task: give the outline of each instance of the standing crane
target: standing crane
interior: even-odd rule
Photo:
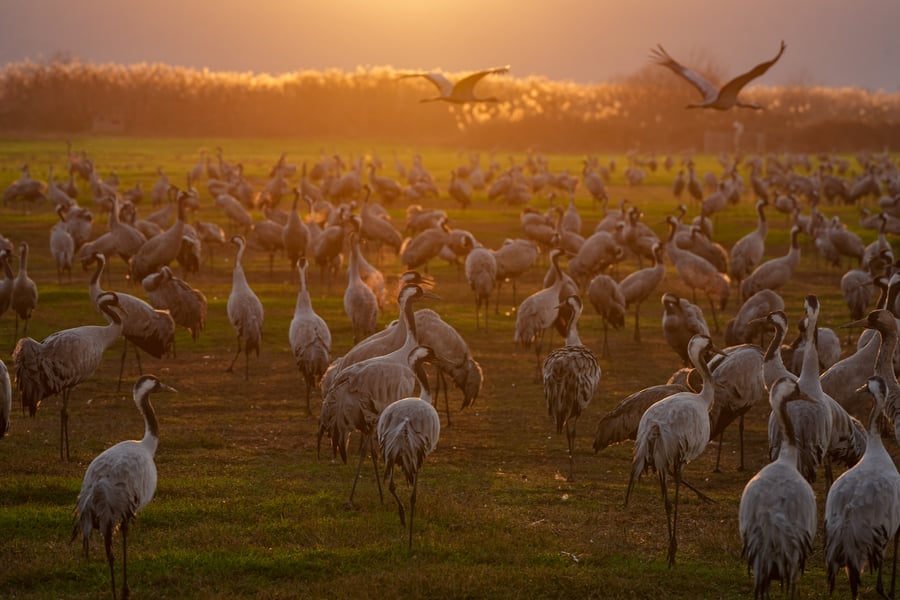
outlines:
[[[288,214],[288,219],[282,230],[282,244],[286,254],[291,263],[291,269],[295,271],[298,267],[298,262],[301,257],[305,256],[309,238],[309,232],[308,228],[299,215],[297,206],[300,199],[301,193],[299,189],[295,187],[293,191],[294,196],[291,210]]]
[[[425,458],[436,448],[440,433],[440,419],[427,394],[427,378],[419,381],[423,391],[421,397],[410,397],[399,400],[387,406],[380,414],[377,425],[377,436],[385,462],[385,479],[390,479],[389,490],[397,502],[401,525],[405,526],[404,507],[396,493],[394,478],[395,467],[399,465],[403,470],[407,483],[411,485],[408,546],[411,551],[412,543],[413,522],[417,493],[418,475]]]
[[[361,253],[359,247],[359,234],[353,231],[349,235],[350,254],[348,266],[348,283],[343,298],[344,313],[349,317],[353,332],[354,344],[358,343],[376,331],[378,326],[379,307],[377,297],[370,287],[361,279],[360,270]]]
[[[245,379],[249,379],[249,356],[251,351],[255,351],[258,357],[263,331],[264,310],[260,300],[250,287],[247,281],[242,265],[243,256],[246,249],[246,239],[241,235],[232,236],[230,241],[238,247],[233,270],[232,287],[227,303],[227,311],[228,317],[237,335],[237,351],[226,372],[232,372],[235,363],[242,350],[245,354]]]
[[[767,205],[765,200],[761,199],[756,202],[756,209],[758,217],[758,223],[756,228],[742,237],[733,245],[729,255],[730,275],[736,282],[739,289],[743,280],[759,265],[763,257],[765,249],[765,242],[768,231],[768,226],[764,210]]]
[[[588,299],[597,312],[601,317],[603,325],[602,357],[609,356],[608,333],[608,328],[610,324],[614,329],[618,329],[624,325],[626,313],[626,300],[619,284],[608,275],[600,274],[591,280],[588,289]]]
[[[40,402],[51,395],[62,393],[63,399],[60,415],[60,459],[69,460],[68,423],[68,406],[71,390],[80,383],[93,375],[100,363],[104,352],[116,341],[123,331],[123,322],[119,311],[119,301],[116,294],[108,292],[99,296],[96,305],[108,322],[107,326],[87,325],[55,332],[39,343],[28,336],[19,340],[12,355],[15,371],[16,386],[21,393],[23,408],[28,407],[30,415],[34,416]]]
[[[881,570],[886,545],[893,536],[895,542],[895,556],[900,525],[900,474],[883,444],[878,422],[885,408],[887,385],[884,379],[877,375],[869,378],[866,385],[860,388],[858,392],[866,391],[874,400],[869,420],[866,449],[861,460],[835,480],[828,492],[825,508],[826,564],[830,592],[834,592],[836,573],[845,567],[849,577],[852,598],[857,598],[861,572],[867,567],[871,570],[878,570],[877,591],[884,598]],[[896,561],[892,575],[889,597],[893,597],[895,587]]]
[[[297,265],[299,277],[299,289],[294,312],[289,329],[289,340],[294,359],[306,383],[306,412],[311,414],[310,405],[311,390],[318,387],[329,364],[331,345],[331,333],[326,323],[313,309],[307,283],[308,262],[306,257],[300,257]]]
[[[493,253],[479,244],[471,249],[465,260],[465,272],[467,281],[475,294],[476,314],[476,329],[480,323],[479,316],[482,306],[484,307],[484,330],[488,330],[489,299],[497,278],[497,261]]]
[[[565,282],[562,271],[559,265],[559,259],[563,252],[560,248],[550,251],[551,269],[556,278],[551,286],[542,289],[532,294],[521,303],[517,312],[514,338],[514,342],[527,347],[534,344],[539,376],[541,371],[541,363],[540,354],[543,336],[546,329],[553,325],[557,318],[560,292]]]
[[[709,410],[714,398],[714,387],[711,374],[703,355],[709,352],[719,352],[707,335],[698,334],[693,337],[688,345],[688,353],[693,366],[700,375],[703,383],[700,393],[682,392],[666,397],[652,405],[645,411],[639,423],[633,458],[633,465],[626,494],[626,507],[635,483],[642,473],[654,470],[658,475],[666,512],[668,536],[668,552],[667,559],[670,567],[674,564],[677,547],[677,519],[679,495],[684,466],[703,452],[708,445],[710,430]],[[666,481],[670,473],[675,481],[674,504],[669,501]]]
[[[121,528],[123,548],[122,598],[127,600],[130,592],[127,581],[127,536],[130,522],[153,498],[157,485],[157,471],[154,459],[159,439],[158,422],[150,398],[151,393],[176,391],[151,374],[138,379],[133,388],[133,399],[145,422],[145,431],[143,439],[123,441],[107,449],[92,460],[85,473],[76,506],[75,524],[72,535],[72,541],[81,533],[85,559],[88,555],[90,535],[95,528],[103,536],[106,555],[109,566],[114,600],[117,593],[112,546],[113,535]]]
[[[666,269],[662,257],[664,246],[657,242],[652,248],[654,263],[651,267],[640,269],[630,274],[619,282],[619,287],[624,298],[626,306],[634,304],[635,308],[635,320],[634,341],[640,342],[639,312],[641,303],[648,298],[664,279]]]
[[[12,285],[11,304],[16,316],[14,337],[18,339],[18,331],[19,319],[24,320],[23,336],[27,336],[28,323],[37,304],[38,296],[37,286],[27,273],[27,262],[29,247],[26,242],[20,243],[19,268]]]
[[[64,209],[61,205],[57,205],[57,213],[60,219],[51,229],[49,241],[51,252],[55,260],[57,268],[57,278],[58,284],[62,285],[62,275],[64,271],[68,273],[68,280],[70,284],[72,280],[71,272],[75,251],[75,243],[73,238],[66,227],[66,218]]]
[[[742,553],[754,575],[754,598],[767,598],[772,579],[778,579],[786,586],[791,597],[796,597],[796,584],[811,550],[816,530],[817,509],[813,489],[798,470],[798,451],[792,419],[788,409],[789,403],[796,401],[803,403],[812,401],[799,388],[797,382],[783,376],[773,383],[769,398],[772,410],[783,433],[778,458],[761,469],[746,485],[742,493],[739,509],[739,529],[742,542]]]
[[[581,341],[576,327],[583,308],[581,299],[576,295],[572,295],[559,305],[559,310],[566,313],[564,320],[567,324],[567,334],[564,346],[549,353],[544,362],[542,371],[544,392],[548,413],[554,419],[558,435],[565,428],[568,448],[569,470],[567,481],[573,481],[574,461],[574,442],[577,419],[587,407],[597,392],[602,371],[595,356]]]

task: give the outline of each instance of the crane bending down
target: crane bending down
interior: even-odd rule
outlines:
[[[255,350],[258,357],[263,330],[264,313],[262,304],[247,282],[242,265],[242,261],[246,246],[246,239],[240,235],[236,235],[229,240],[238,247],[234,265],[232,287],[227,303],[227,311],[228,317],[237,335],[237,351],[226,372],[232,372],[235,363],[243,348],[245,355],[245,379],[249,379],[249,353]]]
[[[403,469],[407,483],[411,485],[408,544],[411,550],[414,512],[417,495],[418,474],[426,457],[436,448],[440,433],[440,421],[437,411],[426,397],[409,397],[397,401],[387,406],[379,417],[377,427],[377,437],[385,462],[385,479],[390,479],[389,490],[397,502],[401,525],[406,525],[403,505],[396,493],[394,478],[394,468],[398,465]]]
[[[22,395],[23,408],[28,406],[31,417],[35,415],[38,406],[43,399],[61,392],[63,399],[60,415],[60,458],[69,460],[68,426],[68,403],[71,390],[94,373],[100,364],[103,354],[122,334],[123,326],[117,294],[107,291],[97,299],[96,305],[110,323],[106,326],[87,325],[55,332],[39,343],[30,337],[19,339],[12,356],[15,367],[16,384]]]
[[[121,527],[123,548],[123,570],[122,599],[127,598],[129,594],[127,579],[127,535],[129,523],[153,498],[157,483],[157,472],[154,457],[158,444],[158,423],[149,398],[151,393],[177,391],[158,380],[155,376],[147,375],[141,377],[133,387],[133,399],[145,421],[145,433],[141,440],[123,441],[107,449],[92,460],[85,474],[77,502],[75,522],[72,535],[73,542],[81,531],[85,558],[88,554],[90,535],[94,529],[98,529],[103,537],[107,560],[109,565],[114,600],[116,592],[112,539],[116,531]]]
[[[554,418],[557,433],[561,433],[565,427],[568,447],[569,469],[567,481],[573,481],[574,459],[574,442],[577,419],[593,398],[598,388],[601,375],[601,369],[595,356],[580,340],[577,329],[577,322],[582,310],[582,300],[576,295],[571,295],[559,306],[560,314],[569,313],[565,319],[568,324],[567,335],[564,346],[551,352],[544,361],[542,373],[543,377],[544,393],[549,415]]]
[[[658,475],[666,512],[669,541],[668,552],[668,565],[673,566],[677,547],[676,533],[678,501],[684,465],[703,453],[708,443],[710,431],[709,410],[714,398],[714,385],[704,355],[709,352],[719,353],[708,336],[700,334],[693,336],[688,345],[688,353],[694,367],[700,375],[703,382],[701,393],[681,392],[664,398],[649,407],[640,420],[634,449],[633,466],[626,494],[626,506],[635,483],[643,472],[655,470]],[[674,509],[668,498],[666,480],[669,473],[675,481]]]
[[[673,59],[664,49],[661,45],[651,51],[651,57],[656,63],[668,68],[695,87],[703,96],[703,100],[698,103],[688,104],[686,108],[709,108],[719,110],[728,110],[735,106],[742,108],[748,108],[758,110],[764,108],[758,104],[746,102],[740,99],[739,95],[742,89],[751,81],[765,74],[780,58],[786,47],[782,40],[778,53],[773,59],[759,64],[750,70],[734,78],[720,88],[717,87],[693,70],[684,66]]]
[[[796,382],[784,376],[773,383],[770,394],[771,407],[784,434],[781,439],[781,448],[777,459],[762,468],[747,484],[742,493],[739,509],[739,529],[742,542],[742,553],[754,575],[754,597],[767,598],[772,579],[780,579],[792,598],[796,596],[796,584],[811,549],[816,530],[817,509],[813,489],[798,470],[798,450],[791,416],[787,408],[791,401],[812,401],[800,389]]]
[[[483,102],[499,102],[497,97],[476,97],[474,93],[474,87],[481,79],[490,74],[499,74],[508,72],[510,68],[508,65],[503,67],[487,69],[472,74],[458,81],[454,84],[439,72],[418,72],[401,74],[398,78],[423,77],[436,86],[440,94],[435,97],[423,99],[419,102],[443,101],[455,104],[459,104]]]

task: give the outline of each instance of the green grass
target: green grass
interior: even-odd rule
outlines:
[[[681,496],[678,563],[667,569],[664,512],[653,476],[636,485],[629,507],[622,506],[631,463],[630,443],[594,454],[590,448],[595,423],[622,398],[640,388],[664,382],[679,365],[677,357],[661,339],[661,304],[648,301],[642,308],[644,345],[631,340],[631,316],[625,329],[611,333],[613,356],[602,360],[601,392],[578,423],[575,482],[565,482],[565,439],[554,434],[535,375],[534,352],[512,345],[515,314],[509,286],[504,287],[499,315],[490,314],[490,332],[474,329],[472,295],[457,268],[435,261],[431,266],[441,300],[427,303],[460,331],[485,371],[485,385],[473,408],[459,412],[460,392],[451,391],[452,421],[421,473],[412,553],[390,496],[380,503],[370,461],[364,465],[356,496],[357,510],[344,509],[355,466],[333,459],[327,439],[317,455],[317,417],[304,414],[302,381],[292,362],[286,338],[297,288],[282,258],[270,276],[267,256],[250,252],[245,263],[249,281],[266,306],[266,324],[261,357],[251,359],[251,381],[225,371],[236,345],[224,308],[230,288],[233,249],[226,249],[193,281],[209,298],[208,326],[195,344],[183,330],[176,340],[177,358],[142,358],[145,371],[156,373],[180,393],[153,397],[161,428],[157,495],[139,516],[129,535],[129,583],[137,598],[308,598],[329,597],[490,598],[577,597],[740,598],[753,594],[737,531],[737,508],[743,484],[766,462],[766,406],[755,407],[748,415],[746,472],[737,472],[737,433],[726,432],[722,473],[712,473],[716,444],[686,469],[686,476],[717,502],[707,505],[688,491]],[[96,375],[73,391],[70,409],[71,462],[58,461],[59,398],[47,398],[33,420],[14,407],[11,432],[0,444],[0,596],[12,598],[94,598],[109,594],[108,572],[99,536],[93,538],[89,560],[82,559],[80,543],[70,543],[73,509],[87,462],[112,443],[139,436],[144,427],[127,390],[116,392],[119,345],[111,349]],[[379,153],[391,174],[391,150],[405,160],[418,151],[444,190],[457,152],[346,141],[82,139],[74,147],[87,149],[103,175],[114,169],[127,187],[140,180],[148,191],[160,165],[175,178],[195,163],[200,148],[224,147],[226,159],[243,161],[257,189],[282,150],[291,161],[315,160],[321,148],[346,154]],[[89,273],[76,269],[71,284],[58,285],[46,240],[55,217],[49,205],[0,208],[0,234],[32,245],[29,272],[40,288],[40,300],[28,333],[39,340],[57,329],[102,321],[90,305],[87,292]],[[841,272],[823,268],[804,239],[804,255],[794,283],[783,291],[792,325],[800,314],[804,295],[817,292],[823,302],[823,325],[835,327],[848,319],[837,285]],[[470,211],[459,211],[444,197],[424,204],[448,208],[454,226],[470,230],[490,248],[521,233],[517,209],[488,202],[481,194]],[[59,140],[0,140],[0,188],[18,176],[17,167],[27,159],[36,178],[52,163],[63,170],[65,145]],[[612,198],[627,197],[646,212],[646,221],[663,236],[662,218],[675,209],[669,190],[672,173],[656,172],[641,187],[627,188],[621,179],[625,158],[618,155],[619,168],[610,187]],[[344,354],[353,337],[342,307],[343,279],[329,290],[312,276],[313,303],[334,333],[333,356]],[[750,195],[716,220],[716,239],[727,247],[756,223]],[[800,584],[800,597],[815,598],[827,595],[821,535]],[[783,217],[772,214],[767,257],[784,254],[789,240]],[[602,326],[589,306],[579,327],[583,339],[598,353]],[[8,365],[14,341],[12,313],[0,319],[0,356]],[[106,288],[144,295],[123,280],[124,265],[115,258]],[[519,283],[519,301],[541,285],[545,261]],[[549,156],[551,169],[579,173],[582,156]],[[579,189],[578,203],[588,233],[601,216]],[[689,294],[671,267],[660,290]],[[223,222],[206,191],[198,218]],[[403,269],[389,253],[380,267],[392,282]],[[856,228],[854,207],[823,207]],[[698,172],[721,171],[713,157],[699,157]],[[389,213],[402,226],[405,206],[392,206]],[[131,357],[125,366],[128,383],[139,374]],[[383,326],[397,315],[394,303],[379,320]],[[622,277],[638,266],[630,260],[618,268]],[[863,594],[872,595],[872,577],[865,576]],[[80,203],[92,205],[84,183]],[[401,480],[398,492],[406,499],[409,489]],[[546,208],[547,198],[536,196],[534,204]],[[97,219],[95,235],[103,230],[105,218]],[[116,538],[117,570],[122,547]],[[840,595],[850,588],[839,578]],[[738,309],[733,296],[727,314]]]

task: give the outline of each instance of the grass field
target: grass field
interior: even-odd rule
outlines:
[[[287,332],[298,290],[284,258],[270,275],[265,254],[247,253],[247,278],[265,306],[265,333],[260,358],[252,358],[250,380],[225,371],[235,350],[235,337],[225,312],[235,251],[228,246],[192,282],[210,301],[207,327],[195,344],[185,330],[176,335],[177,358],[142,358],[144,367],[180,392],[152,398],[161,424],[156,498],[141,512],[129,535],[129,583],[136,598],[546,598],[553,597],[648,598],[738,598],[752,596],[752,582],[742,558],[736,513],[743,484],[766,463],[766,405],[748,413],[746,471],[738,472],[736,427],[725,432],[722,473],[713,473],[716,443],[686,468],[686,476],[716,503],[707,504],[688,491],[681,496],[677,565],[667,568],[665,515],[654,476],[639,483],[627,508],[623,504],[633,448],[627,443],[596,454],[590,448],[597,420],[620,400],[638,389],[665,382],[680,360],[661,338],[661,304],[649,301],[642,307],[643,343],[633,342],[631,314],[623,330],[611,332],[612,354],[602,360],[601,391],[577,425],[575,482],[566,482],[565,437],[555,435],[535,373],[533,350],[513,346],[515,310],[508,285],[502,292],[500,314],[490,314],[490,331],[475,330],[473,296],[457,268],[435,260],[431,268],[441,300],[428,303],[462,334],[485,373],[484,387],[474,406],[460,413],[461,392],[450,391],[452,425],[443,428],[439,445],[421,471],[413,548],[409,553],[392,498],[380,503],[370,464],[364,466],[356,497],[357,511],[344,508],[355,468],[316,448],[317,414],[305,415],[302,380],[292,361]],[[140,436],[144,426],[127,390],[115,392],[121,345],[115,345],[95,375],[73,391],[70,409],[71,462],[58,460],[59,397],[47,398],[33,419],[22,414],[15,397],[11,429],[0,450],[0,596],[10,598],[95,598],[109,595],[109,576],[99,535],[94,537],[88,561],[70,540],[74,505],[87,464],[108,445]],[[292,161],[315,160],[321,150],[355,156],[376,153],[389,165],[392,151],[407,163],[417,151],[445,190],[451,168],[464,160],[454,151],[373,143],[223,140],[83,139],[74,144],[88,152],[103,177],[114,170],[127,188],[139,180],[148,191],[160,165],[175,179],[196,163],[199,149],[223,146],[227,159],[242,162],[258,189],[281,151]],[[0,232],[15,242],[30,242],[29,270],[41,294],[28,334],[40,340],[58,329],[103,321],[90,304],[87,289],[90,272],[75,271],[72,282],[58,285],[47,238],[57,215],[46,205],[0,207]],[[823,305],[822,326],[837,327],[849,319],[837,285],[842,273],[814,258],[812,244],[804,238],[801,266],[783,295],[793,329],[806,294],[818,293]],[[520,237],[519,208],[490,203],[482,193],[465,213],[444,196],[425,205],[447,209],[452,226],[469,230],[486,246],[496,248],[506,237]],[[0,188],[18,177],[18,166],[27,161],[34,177],[44,179],[51,163],[60,174],[65,168],[65,146],[60,140],[0,140]],[[626,188],[619,168],[610,186],[611,198],[627,197],[646,212],[645,220],[663,237],[662,218],[675,210],[669,186],[675,173],[655,172],[640,187]],[[313,306],[332,328],[334,358],[349,350],[353,337],[342,305],[343,279],[330,289],[312,277]],[[752,197],[748,194],[715,221],[715,237],[726,248],[756,224]],[[827,596],[821,534],[799,585],[801,598]],[[785,217],[772,213],[766,258],[784,254],[789,243]],[[599,356],[601,320],[587,304],[579,329],[584,340]],[[15,341],[12,312],[0,318],[0,356],[8,366]],[[122,261],[113,258],[107,288],[146,296],[125,281]],[[838,214],[869,243],[876,233],[858,228],[855,207],[824,207],[826,215]],[[519,300],[541,287],[546,259],[519,283]],[[577,200],[589,234],[601,216],[581,188]],[[547,156],[552,170],[580,173],[582,156]],[[393,254],[371,258],[394,283],[402,268]],[[659,292],[689,293],[670,265]],[[205,189],[198,218],[225,223]],[[698,173],[722,170],[712,157],[698,158]],[[124,366],[129,389],[139,372],[130,357]],[[403,226],[405,205],[388,207],[396,225]],[[393,302],[379,320],[385,326],[398,314]],[[865,576],[863,595],[874,596],[874,577]],[[617,267],[621,277],[638,267],[635,260]],[[89,189],[82,181],[80,202],[90,207]],[[846,579],[838,579],[839,596],[850,592]],[[117,536],[115,550],[120,579],[121,543]],[[106,218],[96,219],[93,235],[103,231]],[[734,291],[725,317],[738,309]],[[547,198],[536,195],[534,205],[546,208]],[[815,489],[823,505],[822,482]]]

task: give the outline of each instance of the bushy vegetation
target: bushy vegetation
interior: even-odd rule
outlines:
[[[747,88],[746,97],[767,107],[762,111],[685,111],[683,106],[694,99],[697,92],[665,70],[651,64],[620,80],[590,86],[535,77],[491,76],[478,85],[481,92],[501,98],[503,102],[460,107],[417,103],[432,93],[431,84],[421,79],[398,80],[399,72],[389,67],[360,68],[354,71],[300,71],[275,77],[263,74],[214,72],[157,64],[91,64],[69,59],[44,63],[26,62],[6,66],[0,73],[0,131],[7,133],[112,133],[166,136],[345,137],[489,148],[524,149],[534,147],[549,151],[624,151],[639,147],[668,151],[733,150],[731,139],[736,119],[744,126],[743,146],[750,151],[850,151],[897,146],[900,141],[900,93],[870,92],[857,89],[802,86]],[[721,140],[711,146],[709,133]]]

